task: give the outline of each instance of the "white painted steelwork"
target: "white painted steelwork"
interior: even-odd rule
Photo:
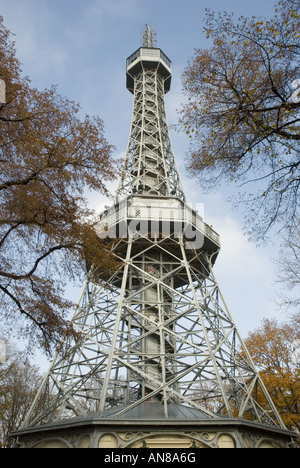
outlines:
[[[122,418],[149,400],[160,404],[163,417],[168,419],[170,409],[177,405],[200,411],[205,420],[220,421],[254,421],[267,427],[285,428],[244,344],[221,293],[212,268],[220,249],[219,235],[203,221],[201,216],[187,205],[171,145],[165,109],[164,93],[170,89],[171,63],[161,50],[154,47],[148,30],[143,46],[127,59],[127,87],[134,95],[133,114],[128,146],[121,179],[113,206],[101,214],[98,227],[98,236],[108,240],[107,246],[121,266],[109,279],[91,265],[85,286],[71,323],[78,336],[77,340],[65,340],[57,354],[23,426],[32,427],[73,417],[84,417],[93,411],[102,417]]]

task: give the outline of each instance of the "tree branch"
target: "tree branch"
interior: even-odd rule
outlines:
[[[45,330],[43,328],[44,324],[45,326],[47,322],[43,322],[41,323],[36,320],[31,314],[25,311],[20,302],[8,289],[0,284],[0,288],[4,293],[10,297],[17,306],[20,312],[35,323],[41,330],[43,333],[44,334],[45,334]]]
[[[29,176],[26,178],[20,180],[14,179],[16,180],[7,181],[1,185],[0,186],[0,190],[6,189],[11,186],[20,185],[27,185],[31,180],[35,179],[37,175],[41,172],[41,170],[37,172],[34,172]]]
[[[17,275],[12,273],[7,273],[3,271],[0,270],[0,276],[16,280],[20,280],[29,278],[37,269],[40,262],[46,258],[54,252],[57,251],[65,249],[69,249],[73,248],[75,249],[80,247],[80,243],[76,248],[76,242],[74,241],[72,242],[58,245],[51,248],[37,259],[34,264],[34,265],[31,270],[27,273],[21,275]]]

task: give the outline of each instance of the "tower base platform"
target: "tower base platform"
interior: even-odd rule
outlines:
[[[213,418],[199,410],[176,404],[168,404],[168,418],[164,417],[164,407],[161,402],[146,401],[126,412],[126,406],[122,415],[115,418],[113,414],[120,413],[120,408],[107,410],[102,418],[98,413],[94,413],[40,426],[24,428],[11,434],[15,441],[15,448],[113,448],[118,449],[141,448],[182,448],[186,449],[199,448],[289,448],[293,447],[293,433],[283,429],[240,419],[230,419],[226,417]]]

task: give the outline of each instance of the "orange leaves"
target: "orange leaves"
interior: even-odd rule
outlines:
[[[262,324],[261,328],[250,333],[245,342],[248,349],[256,365],[261,371],[261,376],[284,422],[290,430],[300,430],[300,371],[299,367],[295,366],[292,360],[292,344],[295,338],[299,336],[300,330],[289,323],[278,324],[276,320],[265,319]]]
[[[217,16],[212,12],[207,13],[205,30],[212,42],[212,46],[206,50],[196,49],[193,59],[189,63],[183,75],[184,90],[190,101],[181,108],[179,125],[188,133],[191,142],[188,166],[201,181],[202,185],[214,187],[216,183],[222,180],[249,182],[257,181],[259,185],[265,184],[259,192],[265,195],[250,198],[258,201],[259,209],[250,208],[257,218],[257,211],[263,212],[259,236],[263,237],[273,223],[293,224],[296,218],[297,206],[297,195],[300,188],[300,167],[298,153],[300,114],[300,103],[292,101],[292,84],[297,76],[297,57],[300,45],[294,33],[299,27],[298,20],[290,2],[282,0],[272,21],[259,18],[241,18],[235,22],[233,16],[224,13]],[[274,220],[274,212],[278,216]]]
[[[93,229],[93,213],[86,208],[85,192],[88,188],[107,194],[106,183],[117,176],[117,168],[112,156],[112,147],[105,139],[102,119],[98,117],[80,117],[79,105],[58,94],[56,87],[41,91],[31,87],[28,79],[22,78],[20,68],[9,33],[0,20],[0,77],[5,79],[7,87],[7,103],[0,106],[0,158],[1,162],[0,187],[0,291],[3,310],[7,321],[24,339],[29,338],[48,351],[60,341],[61,336],[67,329],[66,318],[70,304],[64,297],[64,284],[84,272],[86,258],[98,255],[96,263],[104,269],[111,268],[101,245],[91,241]]]

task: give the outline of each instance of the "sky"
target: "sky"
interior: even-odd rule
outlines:
[[[236,16],[273,16],[275,0],[56,0],[0,0],[0,14],[4,19],[4,25],[13,32],[18,57],[22,63],[23,73],[29,76],[33,85],[41,90],[57,84],[59,93],[81,104],[82,114],[98,115],[103,119],[106,137],[116,148],[116,158],[125,155],[130,130],[133,96],[126,90],[125,79],[126,58],[141,46],[141,30],[145,24],[153,25],[157,35],[157,47],[161,48],[172,62],[172,77],[171,90],[166,96],[167,115],[170,127],[178,122],[178,109],[184,100],[181,88],[181,75],[195,49],[210,47],[203,31],[205,10],[234,12]],[[257,246],[243,235],[243,218],[228,201],[232,188],[224,185],[208,195],[185,170],[185,159],[189,143],[186,134],[175,132],[171,127],[171,137],[175,156],[188,200],[192,205],[204,203],[204,220],[220,234],[222,247],[214,269],[220,287],[233,317],[242,336],[246,337],[249,332],[260,326],[263,318],[285,319],[275,303],[276,288],[273,259],[278,255],[278,240],[274,237],[267,245]],[[90,206],[101,212],[107,200],[94,195],[90,199]],[[117,182],[109,188],[114,192]],[[76,288],[71,294],[79,294]]]

